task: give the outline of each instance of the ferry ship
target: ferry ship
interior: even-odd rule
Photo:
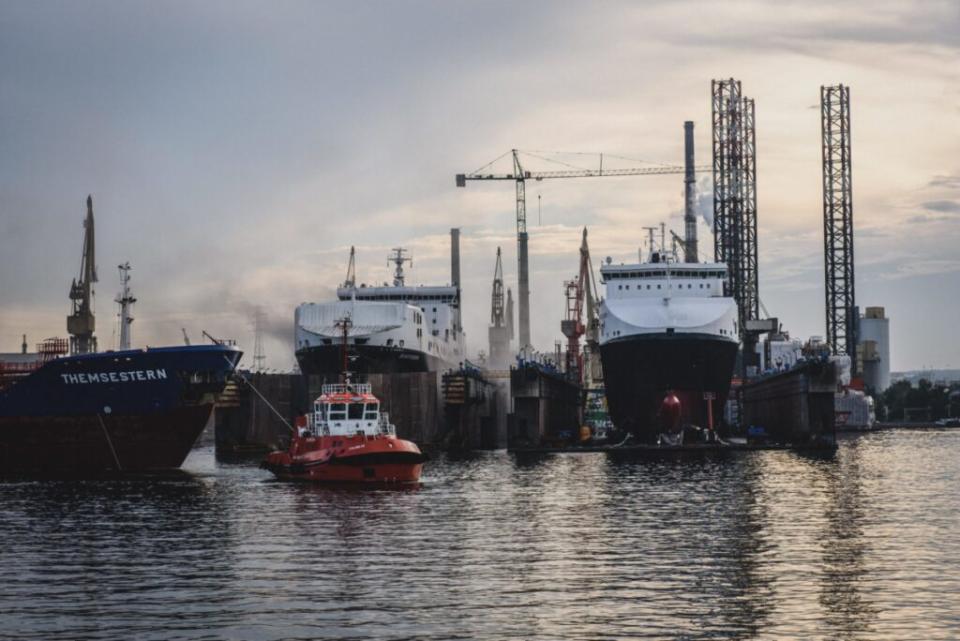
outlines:
[[[651,248],[646,262],[614,265],[609,258],[600,271],[606,294],[600,308],[601,331],[600,348],[609,411],[614,424],[644,442],[655,442],[669,423],[676,423],[676,400],[680,403],[679,420],[682,424],[703,427],[719,424],[724,402],[728,395],[738,349],[737,309],[734,299],[724,295],[723,288],[728,268],[722,263],[676,262],[675,254],[655,249],[651,234]],[[662,411],[667,404],[670,412]],[[708,412],[712,407],[712,421]]]
[[[454,278],[452,285],[436,286],[410,286],[406,284],[403,264],[412,261],[405,249],[397,248],[389,259],[395,266],[392,285],[376,286],[356,285],[353,268],[355,255],[352,248],[347,280],[337,290],[337,301],[301,304],[295,311],[296,358],[302,373],[320,375],[335,381],[341,370],[339,321],[347,316],[352,322],[348,339],[351,357],[350,370],[357,374],[436,371],[459,367],[465,356],[464,336],[460,322],[460,289],[458,283],[459,267],[455,240]]]

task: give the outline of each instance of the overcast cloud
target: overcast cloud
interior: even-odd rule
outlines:
[[[644,2],[437,2],[206,2],[202,3],[4,2],[0,11],[0,351],[65,332],[69,282],[79,269],[85,196],[93,194],[97,219],[98,317],[101,346],[113,344],[118,263],[130,260],[137,303],[133,337],[138,345],[179,343],[181,326],[197,339],[202,328],[252,348],[252,309],[265,310],[268,366],[291,367],[293,310],[299,302],[327,299],[343,278],[350,244],[358,246],[358,278],[368,282],[388,279],[388,249],[404,245],[415,255],[410,280],[428,283],[449,281],[448,228],[462,227],[465,317],[470,353],[484,348],[495,247],[503,246],[505,275],[514,289],[516,256],[512,184],[488,183],[455,189],[453,174],[477,168],[511,148],[600,152],[669,163],[682,159],[682,121],[695,120],[698,163],[710,162],[710,78],[737,77],[757,104],[760,294],[767,308],[798,337],[824,333],[819,86],[841,82],[851,85],[858,303],[885,306],[891,319],[893,368],[960,366],[960,346],[953,323],[960,308],[960,3],[946,2]],[[548,181],[528,185],[534,343],[552,350],[563,308],[562,281],[577,269],[580,227],[588,225],[594,258],[633,259],[645,226],[665,221],[680,231],[681,176]],[[701,221],[701,247],[712,248],[708,227]]]

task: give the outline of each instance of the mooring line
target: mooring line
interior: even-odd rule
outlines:
[[[97,413],[97,417],[105,436],[112,455],[118,472],[122,472],[123,471],[116,452],[111,438],[101,415]]]
[[[246,384],[267,406],[281,421],[291,432],[295,432],[294,428],[286,420],[273,406],[246,377],[238,373],[235,375]],[[234,367],[233,363],[225,356],[223,357]]]

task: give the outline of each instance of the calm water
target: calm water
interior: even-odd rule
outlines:
[[[565,639],[688,638],[954,639],[960,636],[960,436],[960,431],[883,432],[845,440],[834,459],[822,460],[781,452],[748,453],[698,460],[618,463],[598,453],[521,462],[502,452],[463,461],[440,460],[428,463],[422,488],[408,491],[351,491],[276,483],[254,465],[218,464],[209,448],[193,451],[182,475],[119,481],[0,483],[0,637],[7,639]]]

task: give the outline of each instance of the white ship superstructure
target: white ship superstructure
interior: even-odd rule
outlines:
[[[295,310],[295,325],[296,354],[301,370],[308,374],[336,374],[341,368],[342,328],[337,325],[343,318],[350,318],[351,324],[347,336],[347,345],[351,358],[350,369],[363,373],[429,371],[458,367],[465,358],[464,337],[460,324],[460,291],[458,285],[432,286],[406,286],[403,264],[411,259],[400,249],[396,249],[390,259],[395,265],[393,285],[379,286],[356,285],[351,275],[337,291],[337,300],[323,303],[304,303]]]
[[[601,266],[602,281],[605,285],[605,296],[601,309],[601,345],[614,340],[640,334],[673,334],[692,333],[702,335],[712,335],[735,342],[738,336],[736,305],[732,298],[724,296],[723,285],[726,278],[726,265],[717,263],[682,263],[666,261],[654,253],[655,262]]]

